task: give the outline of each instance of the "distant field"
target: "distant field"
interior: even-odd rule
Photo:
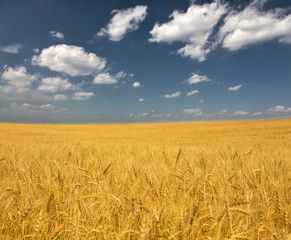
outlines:
[[[168,239],[291,239],[291,120],[278,120],[274,121],[252,121],[154,124],[110,125],[42,125],[0,124],[0,239]]]

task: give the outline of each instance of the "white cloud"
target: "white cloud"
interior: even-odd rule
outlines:
[[[216,25],[221,17],[226,13],[227,9],[226,5],[217,0],[212,3],[208,4],[199,5],[191,4],[185,13],[174,10],[173,12],[169,17],[172,19],[168,22],[163,24],[156,23],[150,33],[153,36],[148,40],[151,42],[164,42],[171,43],[177,41],[184,42],[188,44],[177,52],[183,56],[189,56],[193,59],[197,59],[200,61],[204,61],[206,56],[209,52],[209,48],[207,45],[207,41],[213,30]]]
[[[17,67],[14,68],[14,69],[10,67],[6,68],[1,77],[6,81],[4,86],[0,86],[0,91],[5,92],[16,92],[18,93],[30,91],[32,86],[32,83],[37,80],[37,77],[33,75],[28,74],[25,67],[21,66]]]
[[[53,105],[49,104],[43,104],[45,105],[41,105],[40,108],[41,109],[52,109],[55,107]]]
[[[119,78],[125,78],[127,75],[127,73],[123,71],[118,72],[115,76],[115,78],[121,79]]]
[[[237,91],[243,86],[241,84],[233,87],[229,87],[228,90],[229,91]]]
[[[188,57],[187,56],[194,60],[196,59],[197,60],[200,62],[202,62],[206,60],[206,56],[210,51],[210,49],[203,49],[203,47],[198,45],[188,44],[186,46],[178,50],[177,53],[184,57]]]
[[[241,12],[233,11],[224,19],[224,24],[221,28],[219,32],[219,37],[222,42],[223,47],[233,51],[240,49],[246,46],[261,43],[272,40],[277,39],[281,42],[291,44],[291,14],[286,15],[283,9],[279,9],[264,11],[259,8],[263,6],[258,1],[254,1]]]
[[[8,44],[10,45],[0,46],[0,51],[13,54],[18,54],[21,48],[22,48],[24,47],[20,44]]]
[[[140,102],[144,102],[146,100],[143,98],[139,98],[138,102],[139,101]]]
[[[183,112],[187,114],[201,115],[202,113],[201,109],[197,108],[195,109],[184,109]]]
[[[55,100],[66,100],[69,98],[65,95],[61,94],[56,94],[54,97]]]
[[[166,118],[171,117],[173,116],[170,114],[166,114],[165,117],[168,117]]]
[[[241,111],[237,111],[233,114],[236,116],[244,116],[249,115],[249,112]]]
[[[56,31],[49,31],[50,35],[54,38],[60,39],[64,39],[64,37],[63,33]]]
[[[201,103],[204,103],[204,100],[202,99],[201,98],[199,102]]]
[[[119,41],[124,37],[126,33],[132,31],[136,31],[138,28],[140,23],[145,19],[147,12],[147,6],[135,6],[137,7],[120,10],[116,10],[116,9],[111,12],[114,15],[110,21],[106,28],[102,28],[97,34],[97,36],[108,36],[111,41]]]
[[[196,84],[202,82],[210,82],[210,80],[207,76],[203,75],[196,74],[194,73],[186,82],[189,84]]]
[[[263,114],[263,112],[256,112],[251,115],[253,116],[259,116]]]
[[[138,88],[136,87],[140,87],[142,85],[138,82],[134,82],[133,85],[133,87]]]
[[[287,112],[291,112],[291,108],[287,108],[283,106],[279,105],[273,108],[269,108],[267,111],[267,112],[272,113],[280,113]]]
[[[188,96],[190,96],[196,94],[200,93],[199,92],[198,90],[194,90],[189,92],[185,95]]]
[[[42,83],[38,88],[38,90],[46,92],[57,92],[61,91],[74,90],[78,89],[78,86],[75,85],[69,82],[69,81],[67,78],[63,79],[59,77],[46,77],[48,78],[43,78],[41,82]]]
[[[77,101],[82,100],[86,100],[92,97],[94,94],[93,92],[78,92],[73,94],[75,95],[71,98],[74,100],[79,100]]]
[[[107,60],[98,57],[93,53],[88,53],[81,47],[63,44],[58,45],[54,45],[42,50],[41,54],[38,56],[33,56],[32,61],[32,65],[38,65],[44,67],[48,67],[50,70],[65,73],[71,76],[84,76],[89,75],[104,68]]]
[[[172,99],[173,98],[179,97],[181,94],[181,92],[179,91],[176,92],[171,94],[164,95],[164,98]]]
[[[39,53],[41,51],[37,48],[36,48],[34,49],[33,50],[34,53]]]
[[[95,77],[93,81],[93,84],[114,84],[118,82],[119,81],[108,73],[102,73],[96,76]]]

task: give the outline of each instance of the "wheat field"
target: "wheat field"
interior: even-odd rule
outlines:
[[[0,124],[0,239],[167,239],[291,239],[291,120],[275,120],[271,121],[254,121],[187,123],[108,125],[66,125]]]

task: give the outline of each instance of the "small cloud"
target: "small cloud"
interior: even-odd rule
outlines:
[[[129,117],[133,117],[134,115],[135,114],[131,113],[130,112]]]
[[[204,100],[202,99],[201,98],[199,102],[201,103],[204,103]]]
[[[178,91],[177,92],[170,94],[165,95],[162,97],[170,99],[178,97],[182,94],[180,93],[182,92]]]
[[[45,105],[41,105],[40,108],[41,109],[52,109],[55,107],[53,105],[49,104],[43,104]]]
[[[108,24],[106,28],[102,28],[96,35],[100,37],[104,36],[108,36],[111,41],[119,41],[124,37],[127,32],[135,31],[139,28],[139,24],[145,19],[147,12],[147,6],[135,6],[137,7],[120,10],[115,9],[110,13],[114,14],[114,15]]]
[[[43,78],[41,82],[42,83],[38,88],[38,90],[45,92],[54,92],[72,90],[77,90],[79,87],[69,82],[69,81],[67,78],[63,79],[59,77],[46,77],[48,78]]]
[[[233,114],[236,116],[244,116],[249,115],[249,112],[241,111],[237,111]]]
[[[200,93],[199,92],[198,90],[194,90],[189,92],[185,95],[188,96],[190,96],[196,94]]]
[[[146,100],[143,98],[139,98],[138,102],[139,101],[140,102],[144,102]]]
[[[143,115],[144,117],[149,115],[149,113],[142,113],[142,117]]]
[[[173,116],[170,114],[167,114],[164,116],[168,118],[171,117]]]
[[[13,54],[18,54],[21,48],[22,48],[24,47],[20,44],[11,44],[7,45],[4,45],[0,46],[0,51]]]
[[[233,87],[229,87],[228,90],[229,91],[237,91],[243,86],[241,84]]]
[[[61,94],[56,94],[54,97],[55,100],[66,100],[69,98],[65,95]]]
[[[48,47],[50,48],[43,49],[40,55],[34,55],[32,58],[32,65],[37,65],[43,67],[48,67],[50,70],[55,71],[62,73],[65,73],[71,76],[87,76],[91,74],[101,70],[105,67],[106,63],[105,59],[100,58],[93,53],[87,53],[83,47],[74,46],[70,45],[62,44],[55,45]]]
[[[263,112],[256,112],[251,115],[253,116],[259,116],[263,114]]]
[[[269,108],[267,111],[267,112],[272,113],[280,113],[287,112],[291,112],[291,108],[287,108],[283,106],[279,105],[273,108]]]
[[[195,109],[185,109],[184,108],[183,113],[188,114],[201,115],[202,113],[201,109],[197,108]]]
[[[94,84],[114,84],[118,82],[119,81],[108,73],[102,73],[98,75],[94,78],[93,83]]]
[[[49,31],[50,35],[54,38],[60,39],[64,39],[64,37],[63,33],[56,31]]]
[[[115,78],[120,79],[121,78],[125,78],[127,76],[126,72],[122,71],[118,72],[115,76]]]
[[[77,94],[76,92],[72,98],[74,100],[78,100],[78,101],[82,100],[86,100],[92,97],[94,94],[93,92],[77,92]]]
[[[134,82],[133,85],[133,87],[138,88],[136,87],[140,87],[142,85],[138,82]]]
[[[209,82],[211,81],[207,76],[203,75],[196,74],[194,73],[186,82],[189,84],[196,84],[202,82]]]
[[[37,54],[38,53],[40,52],[40,49],[36,48],[32,50],[34,51],[33,52]]]

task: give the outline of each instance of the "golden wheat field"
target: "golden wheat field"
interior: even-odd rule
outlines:
[[[0,124],[0,239],[158,239],[291,239],[291,120],[277,120],[275,121],[254,121],[187,123],[114,125],[60,125]]]

